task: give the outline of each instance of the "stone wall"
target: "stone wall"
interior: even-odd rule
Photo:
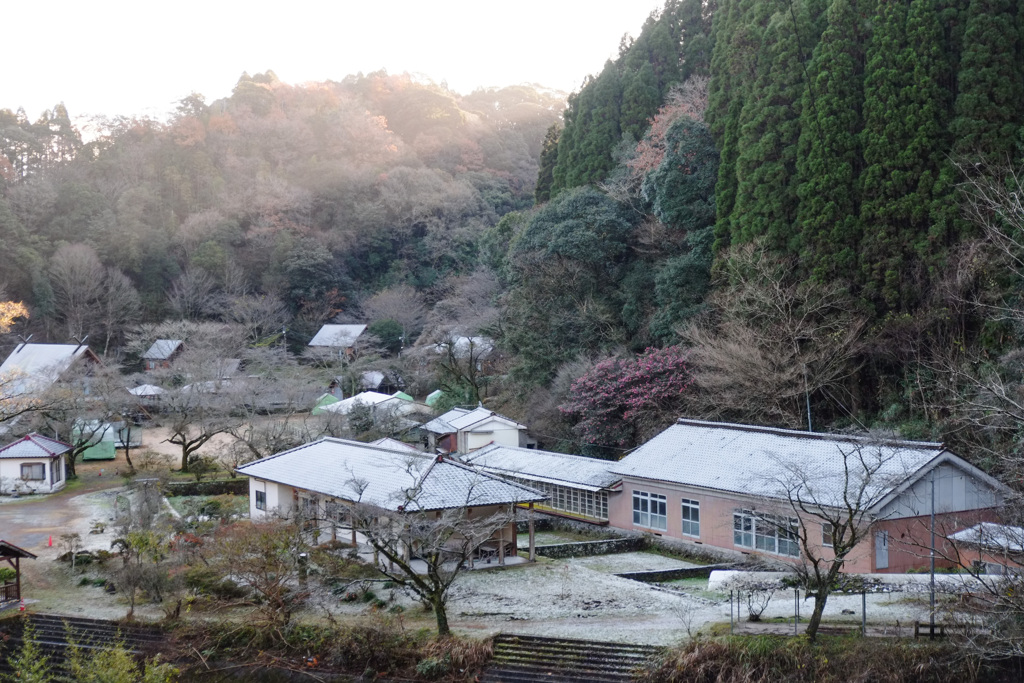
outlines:
[[[558,559],[563,558],[593,556],[637,551],[644,550],[647,546],[646,539],[638,537],[566,543],[536,546],[536,552],[545,557]]]

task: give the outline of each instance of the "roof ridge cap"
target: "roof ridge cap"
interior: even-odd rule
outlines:
[[[931,442],[904,440],[886,437],[877,437],[870,435],[839,434],[823,432],[812,432],[760,425],[750,425],[734,423],[707,421],[680,417],[675,424],[677,425],[760,433],[814,440],[822,440],[873,443],[908,447],[931,448],[937,450],[945,450],[944,442]]]

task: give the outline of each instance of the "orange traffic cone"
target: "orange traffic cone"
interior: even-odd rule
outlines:
[[[52,536],[51,534],[48,538],[48,547],[52,547]]]
[[[20,602],[19,610],[20,612],[24,612],[26,608],[25,607],[25,603],[23,597]]]

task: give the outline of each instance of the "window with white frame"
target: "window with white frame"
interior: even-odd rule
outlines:
[[[266,510],[266,491],[255,491],[255,508],[258,510]]]
[[[41,481],[45,480],[45,465],[41,463],[23,463],[21,466],[21,479],[29,481]]]
[[[667,500],[665,496],[641,491],[633,490],[633,525],[662,530],[667,530]]]
[[[516,476],[515,480],[545,493],[549,497],[537,506],[604,520],[608,520],[608,512],[607,491],[588,491],[530,479]]]
[[[759,550],[767,553],[798,557],[800,553],[798,527],[798,519],[768,514],[759,514],[749,510],[736,510],[734,514],[734,545]]]
[[[699,501],[683,498],[681,502],[682,520],[682,534],[687,536],[700,537],[700,510]]]
[[[832,524],[826,522],[822,524],[822,543],[823,547],[834,547],[834,528]]]

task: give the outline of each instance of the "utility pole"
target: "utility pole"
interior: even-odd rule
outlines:
[[[935,632],[935,494],[934,467],[930,474],[930,537],[931,535],[930,547],[930,638],[934,640]]]

